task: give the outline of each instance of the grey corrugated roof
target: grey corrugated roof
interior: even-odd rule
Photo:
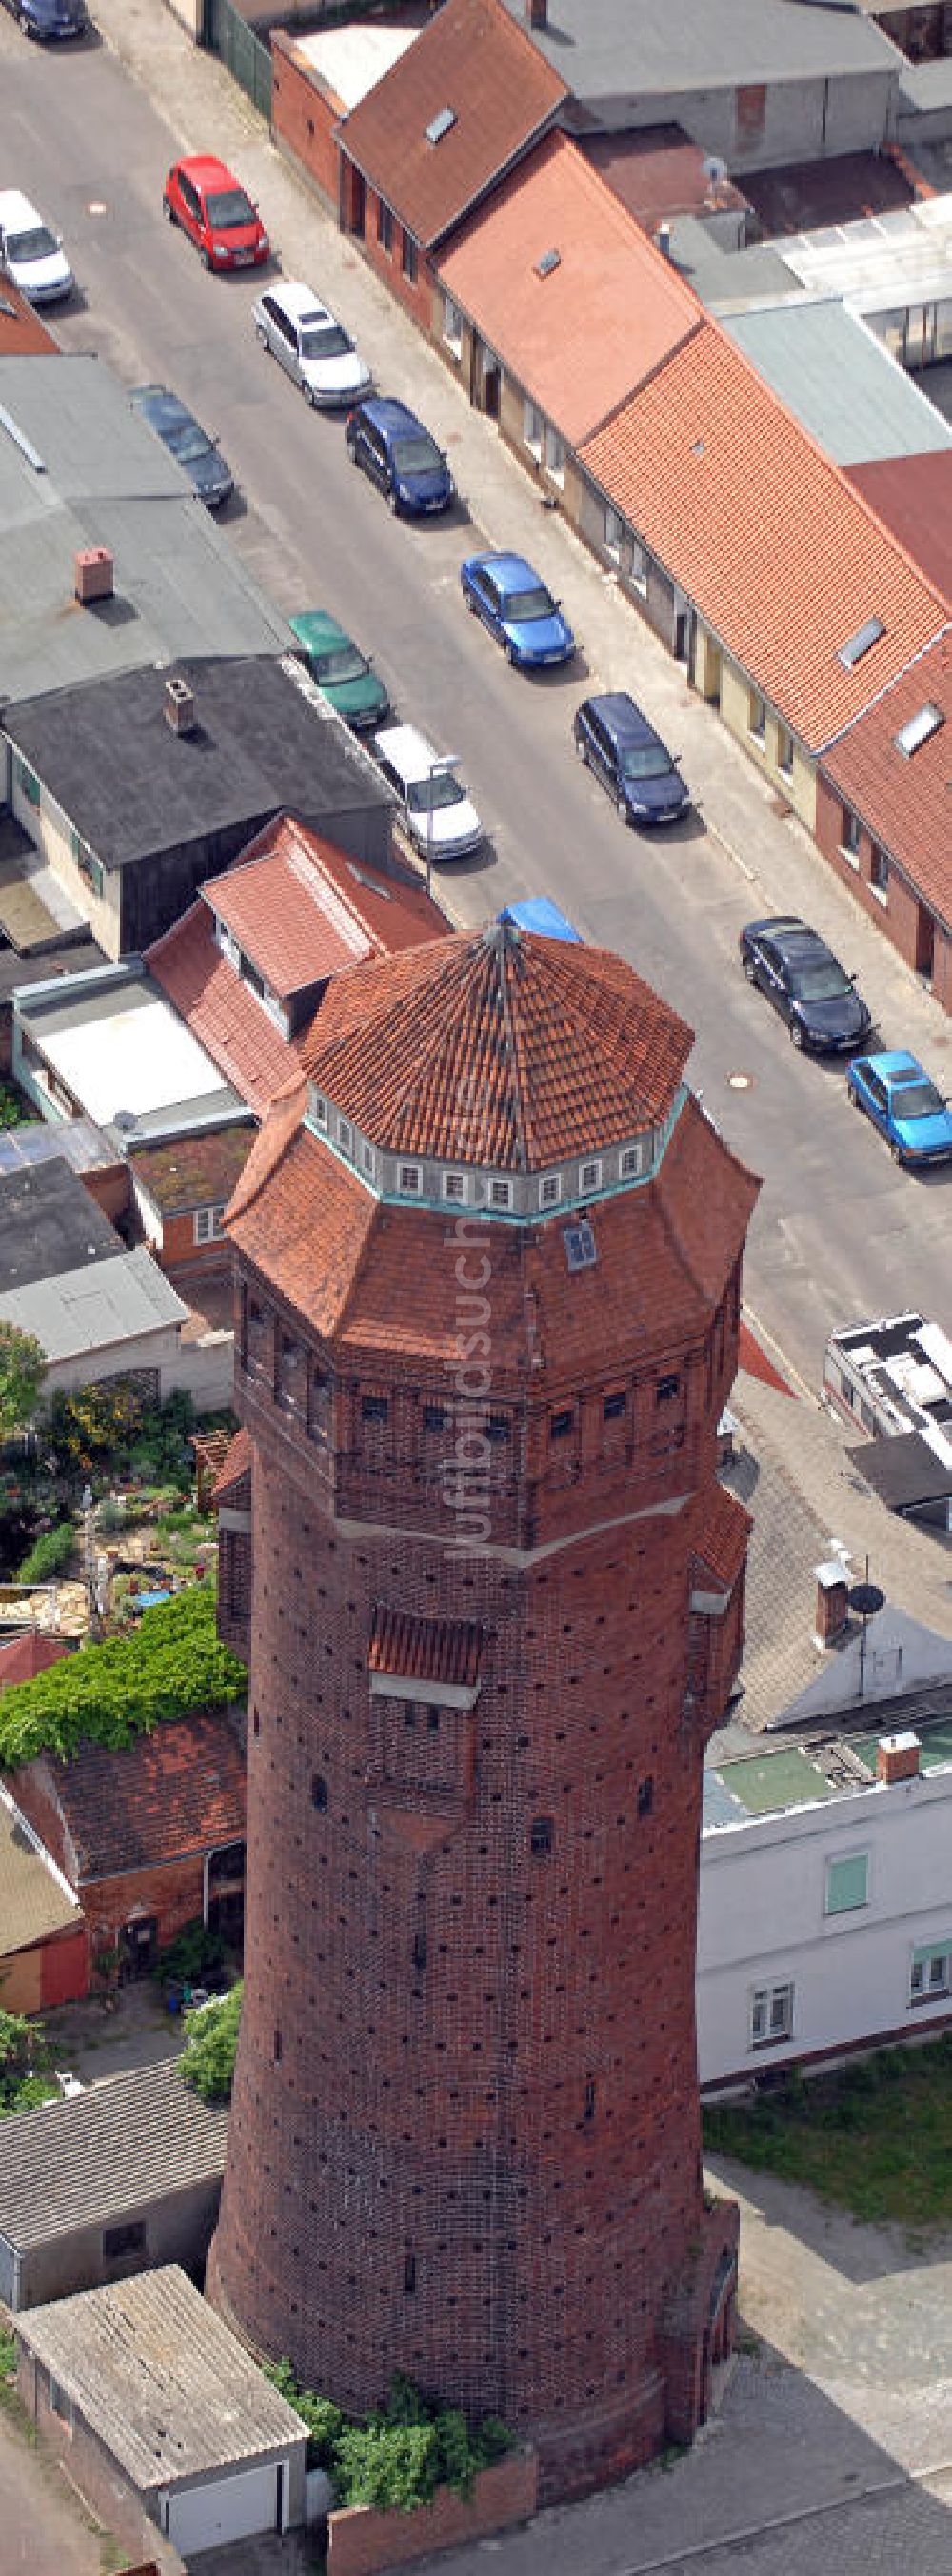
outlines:
[[[19,2339],[55,2377],[94,2432],[144,2495],[225,2466],[295,2447],[305,2439],[305,2427],[178,2267],[168,2266],[24,2312],[15,2321]]]
[[[294,642],[282,616],[258,587],[160,442],[130,410],[125,392],[96,359],[60,357],[38,372],[32,359],[0,359],[0,405],[44,462],[40,473],[0,425],[0,702],[189,654],[288,652]],[[115,558],[115,599],[82,609],[74,601],[75,552],[99,544],[110,548]]]
[[[835,462],[849,464],[952,447],[952,428],[879,340],[837,297],[820,301],[795,299],[722,317],[724,328],[775,392]]]
[[[129,1340],[159,1332],[184,1321],[189,1311],[143,1246],[93,1265],[75,1268],[51,1279],[33,1282],[29,1287],[0,1294],[0,1318],[37,1337],[50,1365],[106,1350],[121,1349]]]
[[[6,1792],[0,1794],[0,1959],[7,1960],[11,1954],[64,1929],[81,1926],[83,1913]],[[16,2125],[15,2120],[0,2121],[0,2141],[5,2130]]]
[[[228,2114],[224,2106],[207,2104],[184,2083],[175,2057],[114,2076],[73,2097],[0,2121],[0,2235],[17,2250],[27,2250],[73,2234],[87,2226],[122,2222],[169,2195],[219,2178],[224,2167]]]
[[[313,685],[309,691],[272,658],[177,659],[176,668],[193,686],[196,730],[177,737],[164,718],[164,676],[153,670],[127,671],[106,686],[96,684],[18,702],[5,715],[5,731],[104,865],[113,869],[245,823],[250,832],[283,808],[318,828],[340,814],[388,810],[393,800],[373,764]]]
[[[662,7],[654,0],[550,0],[550,28],[531,37],[578,98],[638,97],[639,104],[679,92],[880,71],[897,77],[900,65],[895,49],[868,19],[841,8],[803,5],[803,0],[665,0]],[[512,16],[524,21],[526,0],[504,0]]]

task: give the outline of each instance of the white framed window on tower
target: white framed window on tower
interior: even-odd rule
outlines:
[[[750,1995],[749,2041],[751,2048],[770,2046],[790,2039],[793,2035],[795,1990],[792,1981],[754,1987]]]

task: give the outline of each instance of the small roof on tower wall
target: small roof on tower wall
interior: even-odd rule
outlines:
[[[481,932],[457,934],[387,960],[359,965],[335,980],[301,1057],[314,1085],[380,1147],[505,1171],[533,1172],[576,1152],[609,1146],[660,1123],[671,1109],[693,1042],[693,1032],[625,962],[606,951],[527,934],[504,920]]]

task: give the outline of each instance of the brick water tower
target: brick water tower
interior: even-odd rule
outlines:
[[[747,1517],[715,1478],[716,1427],[736,1368],[742,1245],[757,1190],[683,1084],[691,1030],[614,955],[521,933],[506,922],[351,969],[333,984],[311,1035],[303,1085],[272,1109],[229,1215],[238,1263],[237,1403],[254,1448],[245,2001],[211,2294],[245,2337],[355,2413],[384,2398],[394,2369],[473,2416],[492,2411],[539,2445],[546,2497],[578,2493],[694,2432],[731,2327],[737,2211],[703,2201],[693,2006],[702,1759],[740,1661]]]

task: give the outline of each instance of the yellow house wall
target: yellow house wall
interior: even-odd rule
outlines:
[[[780,744],[785,728],[767,703],[764,737],[760,738],[750,730],[751,685],[746,676],[726,655],[721,655],[720,710],[722,720],[815,838],[817,807],[816,764],[794,739],[792,769],[781,768],[779,761]]]
[[[73,855],[71,822],[41,784],[39,805],[23,791],[20,760],[13,758],[12,807],[15,816],[43,856],[60,885],[89,926],[94,938],[109,958],[117,962],[120,956],[120,880],[118,872],[104,872],[104,892],[98,896]]]

